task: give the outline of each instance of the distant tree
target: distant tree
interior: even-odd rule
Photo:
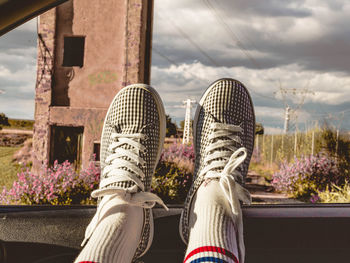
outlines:
[[[262,124],[260,123],[256,123],[255,130],[255,134],[258,135],[263,135],[264,133],[264,128]]]
[[[180,120],[180,127],[183,131],[184,128],[185,122],[185,120],[182,120],[181,122]],[[193,120],[190,121],[190,126],[194,125],[193,124]]]
[[[184,130],[182,129],[184,129],[184,124],[185,120],[181,120],[180,123],[180,129]]]
[[[177,128],[176,124],[172,122],[171,117],[168,115],[166,115],[166,137],[176,136],[177,132]]]
[[[0,113],[0,131],[2,128],[2,126],[8,126],[10,125],[8,121],[8,117],[5,117],[7,116],[3,113]]]

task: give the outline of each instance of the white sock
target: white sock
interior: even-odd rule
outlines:
[[[237,233],[231,215],[231,210],[230,205],[223,193],[218,181],[213,180],[208,183],[204,181],[199,188],[192,202],[192,205],[190,211],[190,220],[189,224],[190,230],[189,241],[184,262],[185,263],[214,262],[229,263],[233,262],[237,263],[239,258],[238,251],[237,241],[236,237]]]
[[[143,208],[126,204],[121,200],[119,205],[112,208],[108,208],[108,210],[101,213],[103,215],[103,219],[97,226],[89,240],[79,255],[75,262],[76,263],[82,262],[87,263],[109,263],[113,262],[124,263],[130,263],[132,260],[141,238],[141,234],[143,223]]]

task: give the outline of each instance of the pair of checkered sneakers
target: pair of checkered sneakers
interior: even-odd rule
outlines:
[[[102,132],[100,157],[102,173],[99,189],[92,192],[92,197],[100,199],[97,211],[86,231],[84,243],[89,239],[103,217],[102,208],[108,206],[118,205],[121,199],[131,205],[144,208],[144,223],[140,242],[134,256],[134,260],[144,255],[149,248],[153,238],[153,219],[151,208],[157,203],[167,208],[159,197],[150,192],[151,181],[158,161],[160,157],[166,132],[166,121],[164,108],[158,93],[150,86],[143,84],[135,84],[123,88],[112,101],[106,116]],[[189,213],[192,199],[200,185],[206,180],[219,180],[223,192],[232,207],[232,218],[237,226],[239,250],[244,253],[242,216],[240,208],[241,202],[250,203],[250,193],[242,187],[252,153],[254,140],[255,120],[253,106],[249,93],[241,82],[231,79],[220,79],[212,84],[206,91],[200,101],[195,114],[193,129],[196,160],[193,182],[184,205],[180,223],[180,235],[186,244],[189,240]],[[125,201],[126,193],[132,193],[130,198]]]

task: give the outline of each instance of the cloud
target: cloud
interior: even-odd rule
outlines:
[[[300,71],[297,64],[278,68],[261,70],[258,71],[241,67],[224,68],[224,67],[217,68],[204,65],[199,62],[195,62],[191,64],[171,65],[167,67],[152,66],[152,84],[159,92],[166,106],[166,110],[171,116],[177,120],[184,119],[185,110],[174,107],[182,105],[182,101],[188,98],[196,99],[198,101],[205,90],[214,80],[228,76],[236,79],[244,83],[251,93],[255,107],[256,117],[256,121],[282,127],[284,122],[285,106],[287,103],[293,110],[301,108],[306,110],[296,112],[298,119],[298,123],[311,122],[316,119],[321,119],[325,116],[326,112],[338,112],[350,107],[350,91],[347,85],[350,79],[344,74],[333,74],[327,73],[321,74],[311,71]],[[279,81],[271,78],[278,78],[283,88],[287,90],[284,101],[279,91]],[[320,113],[320,108],[325,109],[318,115],[314,113]],[[306,88],[309,92],[305,93]],[[227,75],[228,72],[233,75]]]
[[[2,95],[0,95],[0,112],[4,112],[8,117],[22,119],[33,119],[34,99],[26,99],[28,98],[20,99],[12,99],[10,100],[6,98]]]
[[[36,27],[35,26],[35,31],[33,31],[33,24],[31,23],[27,24],[27,23],[13,30],[2,36],[1,35],[0,42],[0,52],[4,52],[16,53],[17,48],[18,49],[25,49],[33,47],[36,47],[37,43],[36,31]]]
[[[276,119],[283,120],[284,118],[284,108],[278,108],[266,107],[256,106],[255,109],[255,114],[256,118],[260,118],[271,117]]]
[[[36,45],[36,25],[35,20],[31,20],[31,21],[6,34],[0,38],[0,88],[3,92],[0,96],[0,112],[4,112],[8,116],[12,118],[19,118],[34,119],[34,100],[35,92],[36,70],[36,58],[37,54]]]
[[[283,125],[284,109],[287,104],[294,108],[300,107],[298,121],[300,122],[320,120],[332,114],[336,115],[350,109],[350,61],[348,57],[350,50],[350,27],[348,26],[350,14],[350,2],[343,0],[324,1],[316,0],[299,0],[283,1],[273,0],[259,1],[232,0],[210,1],[212,7],[203,0],[160,0],[155,2],[152,65],[151,81],[153,86],[158,90],[164,101],[167,112],[177,121],[184,118],[185,109],[179,107],[186,98],[199,100],[205,89],[215,80],[224,77],[232,77],[244,83],[250,91],[256,108],[256,119],[272,129],[281,129]],[[34,115],[34,91],[36,72],[37,41],[36,36],[36,19],[28,23],[0,38],[0,89],[6,92],[0,95],[0,111],[7,111],[15,114]],[[21,102],[25,106],[23,110],[12,108],[10,101]],[[350,126],[350,118],[347,111],[343,119],[344,127]],[[281,87],[289,92],[283,97],[279,91]],[[303,94],[305,89],[311,92]],[[293,88],[298,91],[293,95]]]
[[[211,64],[188,40],[180,35],[176,27],[180,28],[196,43],[203,47],[221,66],[242,66],[257,69],[273,68],[281,65],[296,64],[307,70],[315,70],[323,72],[336,71],[350,72],[350,62],[344,54],[350,54],[350,29],[348,25],[348,18],[350,14],[349,4],[342,3],[342,9],[336,8],[331,8],[320,1],[288,1],[288,4],[280,1],[229,1],[211,2],[218,13],[213,12],[209,7],[203,6],[203,1],[196,1],[189,5],[181,1],[178,5],[176,1],[162,1],[159,8],[155,10],[154,41],[154,47],[174,60],[178,63],[189,63],[197,60],[207,65]]]
[[[248,69],[244,67],[234,67],[230,68],[222,67],[215,67],[204,65],[200,62],[195,62],[191,64],[171,65],[167,67],[152,66],[152,84],[159,87],[164,94],[172,94],[173,92],[184,91],[183,96],[179,96],[178,100],[183,100],[187,96],[200,96],[209,84],[217,79],[225,77],[230,77],[238,80],[245,84],[250,91],[254,100],[259,104],[268,104],[277,107],[283,104],[283,99],[279,91],[282,88],[287,90],[285,97],[287,103],[293,104],[298,104],[303,101],[310,102],[336,105],[341,103],[350,102],[350,76],[339,73],[320,73],[316,71],[302,71],[298,65],[290,65],[272,69],[258,70]],[[173,95],[168,98],[174,100]]]
[[[350,13],[350,2],[343,1],[296,0],[285,2],[275,0],[261,1],[210,1],[211,5],[205,3],[209,1],[170,1],[165,0],[156,2],[155,11],[153,45],[152,83],[158,86],[166,104],[178,103],[186,97],[200,98],[201,92],[213,81],[222,77],[233,77],[244,83],[250,91],[257,111],[257,120],[263,122],[270,127],[283,127],[284,107],[289,104],[292,109],[298,109],[298,122],[312,121],[324,118],[325,114],[341,112],[350,108],[350,91],[349,87],[350,61],[347,56],[350,52],[350,28],[348,24]],[[281,89],[288,91],[282,97]],[[181,111],[176,111],[175,115],[179,116]]]
[[[267,134],[279,134],[283,133],[283,129],[279,127],[275,127],[267,126],[265,127],[264,128],[264,133]]]
[[[37,23],[40,18],[38,17],[36,17],[28,21],[16,29],[19,31],[26,32],[31,32],[36,33],[37,31]]]

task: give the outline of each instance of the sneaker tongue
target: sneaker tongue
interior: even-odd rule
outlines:
[[[112,183],[102,188],[104,188],[115,187],[127,189],[132,187],[136,185],[134,181],[128,180],[130,181],[122,181],[114,183]],[[124,144],[119,147],[128,150],[134,150],[133,146],[126,144]],[[133,162],[130,158],[126,156],[123,156],[119,158],[131,162]],[[130,172],[134,172],[131,170],[127,168],[129,167],[123,167],[119,169],[123,169]],[[138,164],[136,165],[140,168],[142,167]]]
[[[145,125],[145,124],[136,119],[132,119],[132,125],[130,122],[131,120],[127,118],[127,116],[123,116],[123,118],[116,121],[117,125],[113,123],[115,122],[111,120],[109,124],[112,129],[113,126],[113,132],[115,132],[121,134],[135,134],[140,132]],[[127,189],[134,186],[136,184],[132,181],[120,181],[122,182],[113,183],[106,186],[103,188],[114,187],[123,188]],[[128,150],[134,150],[133,146],[126,144],[124,144],[119,147]],[[119,158],[132,162],[130,158],[126,156],[124,156]],[[120,169],[123,169],[132,172],[131,170],[126,167],[124,167]],[[142,167],[138,164],[136,165],[140,168]],[[112,152],[108,153],[112,155]],[[107,165],[109,164],[104,164]]]
[[[212,161],[225,161],[227,163],[229,161],[230,157],[219,157]],[[213,171],[221,173],[224,169],[225,165],[224,165],[221,167],[213,168]],[[222,147],[217,149],[214,151],[223,152],[228,152],[228,149],[224,147]],[[242,170],[241,166],[239,166],[235,169],[239,172],[242,172]],[[240,184],[244,183],[243,182],[240,178],[236,178],[239,179],[236,181]],[[232,152],[231,154],[233,154]]]
[[[134,186],[135,184],[135,182],[131,181],[122,181],[117,183],[116,182],[115,186],[123,188],[129,188]],[[120,158],[128,161],[131,161],[129,157],[123,156],[125,157],[122,157]],[[126,145],[122,148],[129,149],[133,147],[130,146]],[[124,167],[121,169],[127,170],[131,172],[132,172],[131,170],[126,167]]]

